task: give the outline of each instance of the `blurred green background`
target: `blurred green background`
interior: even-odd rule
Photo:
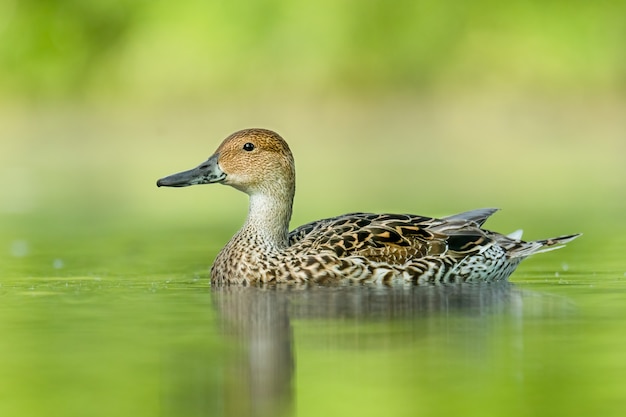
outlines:
[[[626,137],[626,53],[624,49],[626,2],[542,1],[278,1],[118,1],[112,0],[20,1],[4,0],[0,6],[0,214],[3,224],[8,242],[54,228],[88,238],[103,224],[102,233],[113,230],[107,221],[125,227],[203,227],[225,239],[240,223],[246,212],[245,197],[222,187],[159,191],[153,184],[158,177],[196,165],[210,155],[223,137],[238,129],[254,126],[276,129],[290,142],[298,165],[298,189],[293,225],[346,211],[394,211],[441,215],[482,206],[498,206],[507,210],[493,219],[492,228],[528,228],[532,237],[597,229],[597,238],[612,241],[615,230],[623,230]]]
[[[206,100],[224,95],[254,96],[264,92],[270,96],[324,94],[377,93],[389,91],[417,93],[485,89],[559,93],[584,92],[625,93],[626,60],[623,47],[626,4],[622,1],[511,1],[506,3],[484,0],[463,2],[449,1],[400,0],[395,2],[346,0],[334,1],[177,1],[105,0],[25,1],[5,0],[0,7],[2,43],[0,47],[0,78],[4,99],[92,99]]]
[[[511,279],[522,287],[569,296],[581,308],[584,321],[567,321],[558,339],[550,339],[553,325],[563,322],[541,314],[516,330],[527,337],[528,360],[523,361],[537,385],[507,379],[507,349],[519,342],[502,335],[514,328],[507,321],[488,337],[502,354],[492,363],[485,353],[487,385],[474,378],[473,362],[457,350],[447,313],[435,317],[430,340],[436,361],[417,361],[421,339],[399,356],[393,353],[375,370],[361,363],[378,363],[378,350],[319,348],[306,319],[296,324],[296,333],[304,334],[304,348],[297,351],[298,413],[318,416],[325,406],[351,406],[341,389],[329,394],[326,374],[348,369],[345,386],[362,404],[352,411],[371,416],[391,404],[377,400],[407,392],[391,409],[414,410],[413,387],[433,400],[433,416],[454,409],[483,417],[488,401],[494,416],[516,403],[550,415],[603,410],[605,415],[622,415],[624,349],[614,337],[624,328],[626,169],[626,1],[444,1],[320,0],[313,1],[3,0],[0,5],[0,369],[7,375],[0,396],[1,415],[61,415],[165,415],[162,395],[174,386],[183,396],[218,402],[226,378],[218,369],[227,343],[215,334],[216,320],[208,293],[208,269],[215,255],[243,221],[247,211],[246,196],[222,186],[156,189],[156,179],[204,162],[226,135],[246,127],[274,128],[289,141],[297,163],[297,191],[292,226],[350,211],[380,211],[444,215],[480,207],[503,208],[486,226],[506,233],[522,227],[530,239],[577,232],[585,235],[565,248],[524,262]],[[450,380],[465,381],[454,389],[462,400],[449,402]],[[422,371],[435,378],[419,384],[412,378]],[[186,406],[208,416],[207,408],[184,400]],[[379,339],[378,327],[360,323]],[[204,374],[211,382],[192,389]],[[398,392],[397,381],[413,381]],[[183,350],[168,359],[167,350]],[[380,391],[380,379],[392,382]],[[361,393],[379,393],[368,400]]]

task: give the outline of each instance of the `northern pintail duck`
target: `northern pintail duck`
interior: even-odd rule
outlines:
[[[231,186],[249,195],[249,212],[244,225],[218,254],[211,269],[211,284],[303,283],[308,282],[326,283],[336,282],[391,283],[396,282],[433,283],[498,281],[507,279],[522,260],[530,255],[558,248],[577,237],[577,234],[526,242],[521,240],[521,232],[507,236],[480,228],[497,209],[479,209],[439,219],[414,215],[353,213],[311,222],[288,232],[295,189],[295,169],[293,156],[286,142],[275,132],[263,129],[247,129],[235,133],[226,138],[210,158],[195,168],[159,179],[157,186],[180,187],[201,184],[219,183]]]

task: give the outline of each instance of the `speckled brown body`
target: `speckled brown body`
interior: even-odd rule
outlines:
[[[482,224],[497,209],[479,209],[440,219],[411,215],[354,213],[317,221],[302,226],[289,233],[288,228],[295,191],[295,170],[293,157],[286,142],[276,133],[265,129],[248,129],[229,136],[208,161],[194,169],[158,180],[158,186],[183,186],[217,182],[232,186],[248,194],[251,200],[246,223],[219,253],[211,269],[211,282],[216,285],[230,284],[245,285],[264,283],[297,283],[310,282],[323,283],[354,282],[391,284],[399,282],[430,283],[489,281],[506,280],[524,258],[532,254],[554,249],[578,236],[572,235],[538,241],[524,242],[517,236],[506,236],[482,229]]]

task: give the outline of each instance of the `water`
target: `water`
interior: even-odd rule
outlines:
[[[162,416],[397,415],[621,415],[626,402],[623,392],[623,376],[626,371],[624,277],[610,274],[590,278],[562,271],[568,281],[535,274],[520,275],[523,284],[375,287],[210,288],[205,277],[160,276],[127,278],[91,277],[5,280],[0,288],[0,367],[3,376],[0,389],[0,415],[94,416],[107,415]]]

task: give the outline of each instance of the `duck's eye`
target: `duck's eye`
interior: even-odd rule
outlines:
[[[255,145],[249,142],[247,143],[245,143],[243,147],[244,150],[249,152],[255,149]]]

